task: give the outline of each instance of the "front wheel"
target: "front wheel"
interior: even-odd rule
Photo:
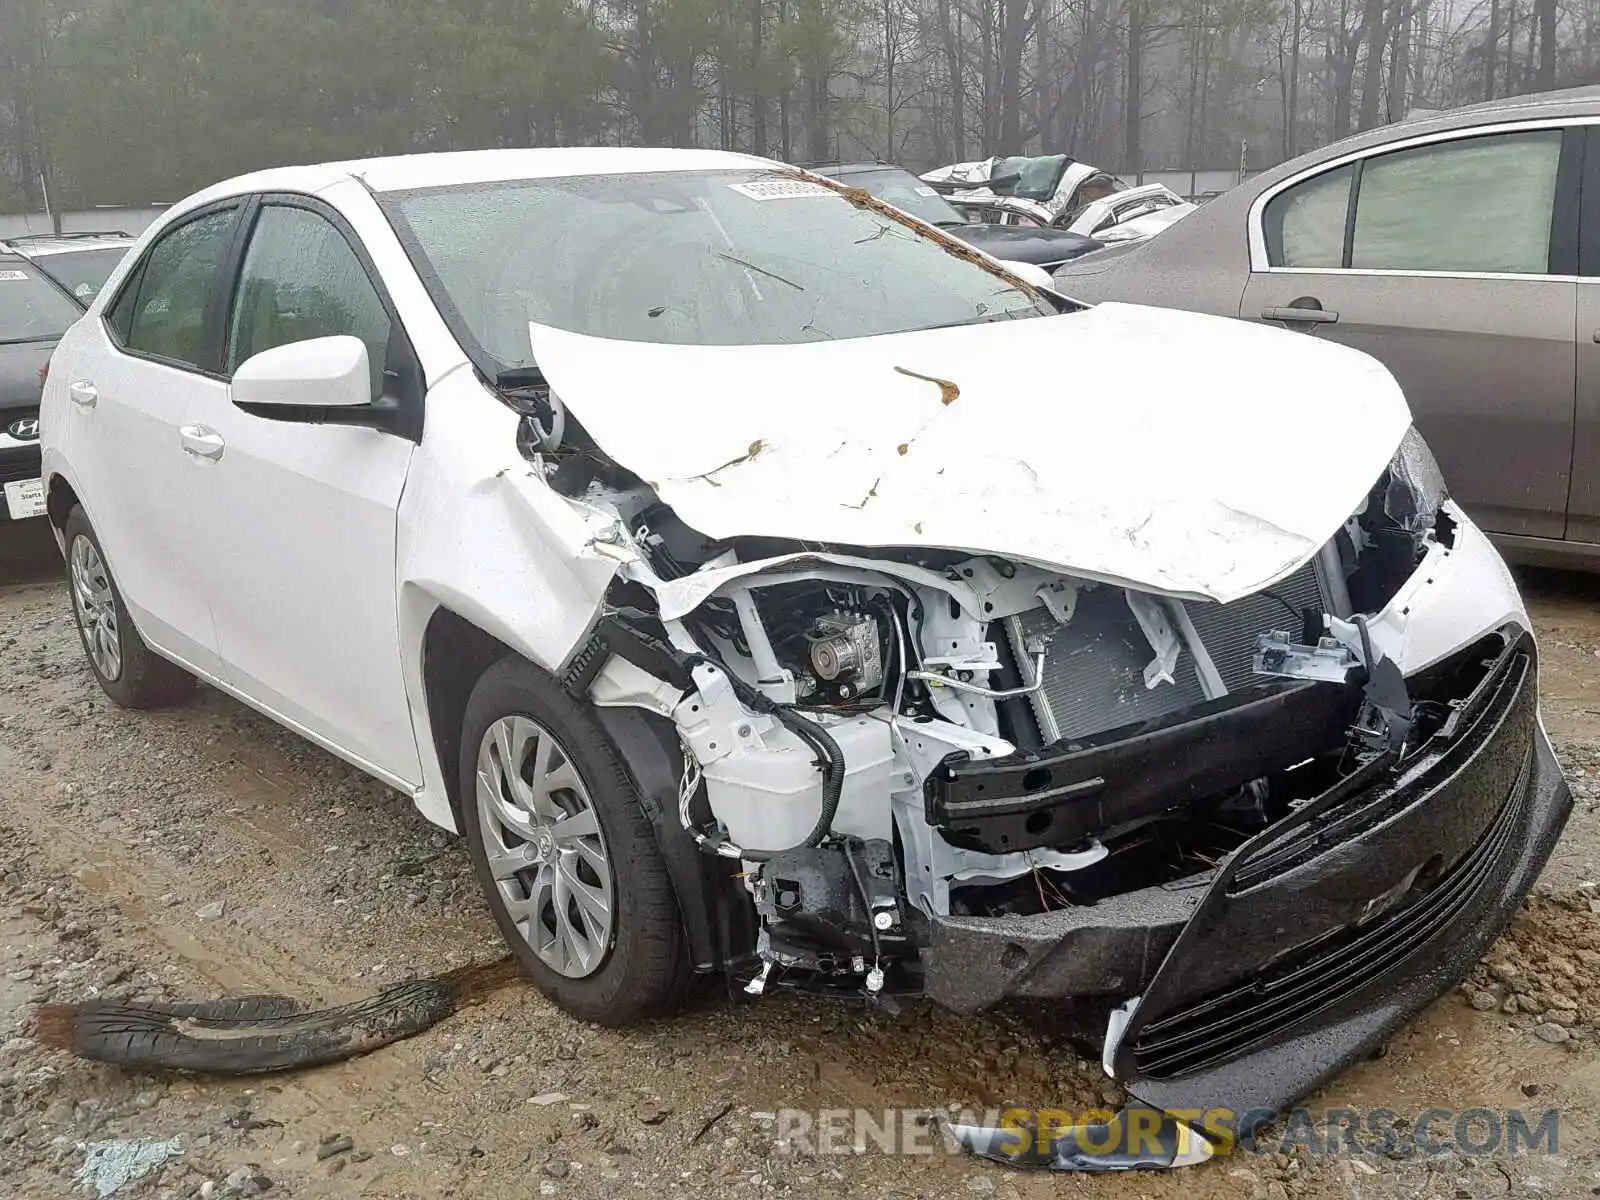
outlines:
[[[105,693],[118,705],[131,708],[155,708],[180,700],[193,690],[195,678],[149,649],[135,628],[96,536],[81,506],[73,506],[63,527],[67,572],[74,613],[89,666]]]
[[[623,1025],[670,1010],[681,1000],[689,973],[682,925],[671,883],[633,782],[594,717],[547,674],[521,658],[507,656],[485,672],[469,697],[464,717],[460,769],[463,824],[476,872],[498,927],[528,975],[558,1005],[575,1016],[606,1025]]]

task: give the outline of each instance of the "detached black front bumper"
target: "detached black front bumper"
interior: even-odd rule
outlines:
[[[1107,1040],[1107,1067],[1135,1096],[1162,1109],[1281,1109],[1372,1050],[1467,973],[1506,923],[1547,859],[1572,807],[1571,794],[1537,718],[1537,666],[1531,635],[1513,629],[1494,665],[1438,733],[1399,766],[1358,773],[1237,849],[1216,870],[1169,885],[1126,894],[1093,906],[1024,918],[937,918],[925,961],[926,994],[957,1010],[979,1009],[1006,996],[1136,998],[1121,1030]]]

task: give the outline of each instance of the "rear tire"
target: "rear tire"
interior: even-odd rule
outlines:
[[[63,527],[67,572],[73,610],[88,664],[99,684],[113,702],[122,707],[142,709],[166,706],[184,698],[194,690],[195,678],[149,649],[139,634],[129,614],[95,534],[81,506],[73,506]]]
[[[587,707],[572,699],[551,676],[520,657],[506,656],[489,668],[474,687],[465,708],[459,770],[464,831],[478,878],[499,929],[527,975],[556,1004],[574,1016],[607,1026],[622,1026],[671,1011],[680,1004],[691,973],[680,914],[668,873],[636,790],[615,749]]]

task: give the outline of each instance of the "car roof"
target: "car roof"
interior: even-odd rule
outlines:
[[[552,178],[612,174],[743,169],[790,169],[772,160],[724,151],[660,148],[577,147],[573,148],[537,148],[428,153],[269,169],[223,181],[189,198],[180,207],[187,209],[213,200],[259,191],[284,191],[314,194],[353,177],[376,193],[536,178]]]
[[[0,239],[0,246],[24,257],[31,257],[114,248],[128,248],[136,239],[131,235],[118,231],[29,235]]]
[[[1401,121],[1357,133],[1262,172],[1251,180],[1253,194],[1310,166],[1352,153],[1415,137],[1514,121],[1565,120],[1600,114],[1600,84],[1481,102],[1447,110],[1420,112]]]

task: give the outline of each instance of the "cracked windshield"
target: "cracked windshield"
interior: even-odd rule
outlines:
[[[765,170],[604,175],[464,186],[385,198],[423,275],[463,334],[504,367],[529,362],[529,322],[620,340],[684,344],[745,345],[821,341],[1052,314],[1055,308],[899,221],[845,198],[823,185]]]

